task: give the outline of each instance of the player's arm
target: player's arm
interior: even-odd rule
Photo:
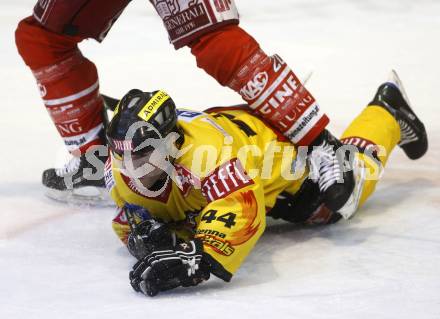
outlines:
[[[104,171],[106,186],[111,198],[117,206],[116,211],[116,215],[112,222],[112,228],[118,237],[127,247],[130,253],[135,257],[139,259],[151,252],[151,248],[146,248],[151,245],[152,240],[160,243],[163,237],[169,238],[172,234],[168,232],[168,227],[160,227],[165,225],[161,223],[152,216],[147,208],[127,203],[121,195],[114,176],[117,172],[117,168],[112,166],[112,156],[109,157],[105,165],[105,171]],[[154,235],[150,232],[153,223],[155,228]],[[158,236],[159,233],[165,236]],[[159,227],[161,231],[156,231]]]
[[[138,262],[130,274],[131,285],[136,290],[152,297],[160,291],[167,290],[181,286],[194,286],[208,279],[211,273],[226,281],[230,281],[232,276],[252,249],[265,229],[265,216],[264,195],[260,181],[256,179],[252,180],[247,176],[238,159],[232,159],[219,166],[203,179],[201,185],[203,194],[208,202],[198,218],[195,238],[189,241],[178,243],[174,246],[161,247]]]
[[[120,194],[113,179],[112,171],[106,170],[105,174],[107,186],[111,197],[117,206],[116,211],[116,216],[112,221],[112,228],[120,240],[126,245],[128,250],[138,261],[148,255],[158,247],[162,247],[169,244],[175,245],[178,234],[174,231],[166,224],[149,212],[148,208],[127,203]]]

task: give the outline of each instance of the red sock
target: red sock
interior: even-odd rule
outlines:
[[[73,153],[79,152],[84,153],[90,146],[104,144],[98,134],[103,129],[102,118],[103,103],[99,93],[99,84],[97,71],[95,65],[90,61],[83,57],[77,46],[82,39],[78,37],[63,36],[44,29],[34,18],[30,17],[20,22],[16,32],[16,42],[18,50],[26,64],[31,68],[36,79],[45,105],[58,131],[63,139],[68,150]]]

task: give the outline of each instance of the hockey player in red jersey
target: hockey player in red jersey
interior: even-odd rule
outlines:
[[[239,27],[239,15],[233,0],[149,0],[162,19],[170,40],[176,49],[186,46],[190,47],[198,65],[222,85],[229,87],[241,95],[254,113],[287,137],[290,141],[299,146],[318,146],[327,152],[327,156],[322,157],[318,169],[319,187],[324,194],[327,205],[336,210],[344,205],[352,192],[354,185],[352,171],[344,172],[344,183],[336,183],[334,176],[341,172],[340,161],[336,160],[335,150],[341,143],[325,130],[329,120],[314,99],[287,64],[277,55],[269,56],[260,47],[257,41]],[[130,0],[39,0],[34,9],[33,15],[20,22],[16,31],[16,40],[18,51],[35,76],[45,105],[68,150],[75,156],[63,169],[48,169],[43,174],[43,184],[50,190],[64,192],[87,186],[103,187],[102,167],[91,165],[86,155],[90,153],[96,153],[94,157],[102,164],[107,156],[104,151],[99,153],[97,146],[106,144],[103,135],[103,101],[100,95],[98,75],[95,65],[81,54],[77,44],[88,37],[101,42]],[[86,168],[92,169],[94,179],[84,173]]]

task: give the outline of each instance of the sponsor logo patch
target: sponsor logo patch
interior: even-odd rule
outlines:
[[[213,236],[221,238],[226,238],[226,234],[219,232],[215,230],[207,229],[198,229],[196,232],[197,235],[202,235]]]
[[[198,238],[203,241],[204,244],[208,246],[216,252],[220,254],[225,256],[229,256],[233,254],[235,250],[228,241],[223,238],[212,235],[204,234],[198,234],[194,237]]]
[[[87,139],[84,137],[82,137],[78,139],[70,139],[68,140],[64,139],[64,144],[67,146],[81,146],[87,142]]]
[[[248,82],[240,91],[240,93],[245,100],[250,101],[254,100],[255,99],[260,96],[265,89],[269,80],[269,76],[268,76],[267,72],[260,72],[255,75],[253,79]]]
[[[56,126],[62,137],[63,136],[70,136],[80,134],[84,132],[84,130],[81,125],[77,119],[76,119],[62,123],[56,123]]]
[[[240,161],[236,158],[235,158],[219,166],[204,179],[202,181],[202,192],[207,201],[210,202],[223,198],[236,191],[249,185],[254,184],[253,180],[248,177]]]
[[[171,41],[173,42],[193,32],[208,26],[212,24],[204,4],[202,2],[194,1],[190,1],[187,6],[182,8],[177,0],[160,0],[154,2],[157,11],[163,20]]]
[[[296,127],[293,131],[289,133],[289,138],[293,140],[296,139],[299,134],[303,133],[303,130],[307,128],[309,123],[320,115],[320,109],[318,104],[314,104],[316,105],[311,109],[309,113],[301,118],[301,122],[298,123]]]
[[[138,114],[138,117],[147,122],[159,108],[161,106],[168,100],[170,99],[170,97],[167,93],[163,91],[159,91],[151,98],[141,110]]]
[[[104,176],[106,188],[109,192],[114,188],[115,184],[115,182],[112,170],[111,157],[109,157],[106,162],[105,165],[104,172]]]

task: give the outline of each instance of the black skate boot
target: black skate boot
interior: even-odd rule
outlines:
[[[351,168],[353,160],[348,152],[344,152],[339,149],[344,145],[329,132],[326,129],[315,141],[308,158],[311,179],[318,184],[320,192],[326,207],[335,212],[339,211],[348,201],[354,189],[355,184],[353,172]]]
[[[394,116],[400,126],[401,134],[401,140],[398,145],[402,148],[408,157],[413,160],[420,158],[427,152],[428,147],[428,143],[426,130],[423,124],[414,113],[410,106],[410,104],[401,82],[396,72],[393,69],[389,81],[380,86],[373,100],[369,105],[376,105],[384,108]]]
[[[342,143],[326,130],[325,130],[312,145],[312,150],[308,155],[307,159],[310,172],[309,178],[304,181],[299,191],[293,195],[286,192],[281,193],[277,198],[275,205],[267,215],[273,218],[285,220],[296,224],[317,225],[323,225],[334,224],[343,218],[348,219],[352,217],[356,211],[360,193],[363,183],[363,171],[357,158],[354,154],[352,149],[344,147]]]
[[[108,156],[107,146],[100,146],[100,147],[86,153],[78,157],[74,157],[62,168],[57,169],[53,168],[44,171],[42,177],[42,182],[46,190],[46,195],[51,198],[60,201],[78,204],[106,205],[111,203],[108,193],[105,186],[104,173],[104,166]]]

